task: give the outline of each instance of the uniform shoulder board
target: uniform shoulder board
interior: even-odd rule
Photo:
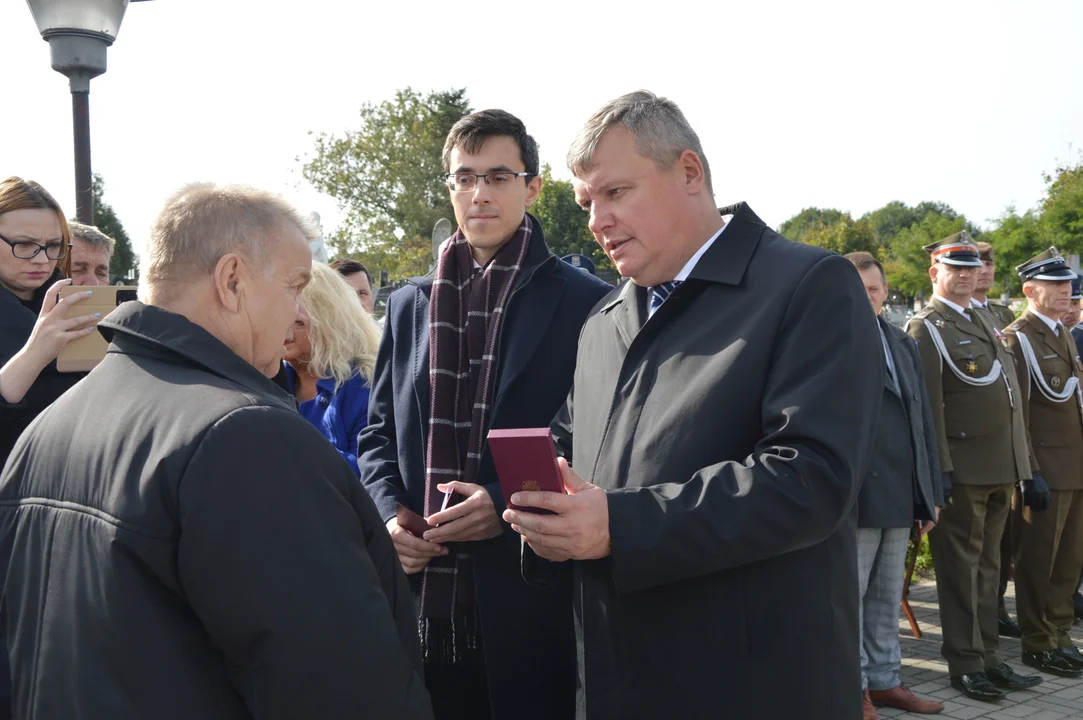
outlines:
[[[1015,320],[1006,327],[1004,331],[1009,331],[1016,332],[1022,328],[1025,324],[1024,318],[1020,317]]]
[[[932,313],[937,312],[936,307],[930,304],[921,308],[915,315],[915,317],[919,317],[923,319]]]

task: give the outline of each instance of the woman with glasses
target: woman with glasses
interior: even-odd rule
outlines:
[[[348,282],[328,266],[314,261],[311,281],[301,293],[306,318],[294,324],[292,339],[286,342],[284,356],[287,386],[299,403],[299,412],[327,438],[347,461],[355,474],[359,474],[357,462],[357,437],[367,424],[369,393],[380,337],[380,330]]]
[[[59,373],[56,367],[56,358],[67,343],[94,331],[97,317],[89,315],[65,319],[69,307],[86,298],[87,294],[78,294],[56,302],[60,288],[71,283],[66,277],[70,264],[70,235],[64,215],[54,198],[39,184],[16,177],[10,177],[0,183],[0,468],[4,464],[20,434],[38,414],[82,377],[84,373]]]

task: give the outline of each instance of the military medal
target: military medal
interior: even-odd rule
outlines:
[[[943,329],[945,326],[945,322],[941,319],[937,319],[934,321],[934,325],[939,329]]]
[[[974,360],[974,356],[971,354],[968,358],[969,362],[967,364],[965,369],[969,374],[973,375],[977,371],[978,367]]]

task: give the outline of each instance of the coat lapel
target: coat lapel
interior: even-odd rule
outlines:
[[[504,356],[498,369],[499,374],[494,406],[509,386],[522,372],[538,350],[539,344],[547,334],[567,281],[557,273],[554,268],[539,268],[529,281],[511,301],[513,305],[502,329],[501,344]]]
[[[1042,338],[1046,348],[1039,357],[1040,359],[1051,351],[1055,353],[1071,365],[1073,365],[1073,355],[1069,353],[1064,337],[1060,337],[1054,333],[1052,329],[1041,319],[1028,309],[1027,312],[1027,321],[1030,325]]]
[[[891,355],[892,366],[894,367],[896,384],[892,382],[891,374],[885,369],[885,386],[901,398],[908,395],[909,389],[903,377],[901,363],[905,361],[902,356],[905,351],[899,344],[898,340],[892,332],[887,322],[881,316],[877,319]]]
[[[417,296],[414,305],[413,330],[414,338],[413,346],[414,348],[412,373],[419,418],[428,418],[430,413],[429,352],[429,304],[433,278],[427,277],[420,280],[416,289]],[[427,439],[427,427],[422,426],[421,437]]]
[[[959,331],[986,341],[991,339],[983,329],[978,313],[971,307],[970,312],[972,319],[968,319],[960,312],[934,297],[932,302],[934,306],[943,317],[954,325]]]
[[[636,285],[631,280],[627,280],[618,297],[604,312],[612,308],[613,319],[626,347],[630,346],[632,342],[647,319],[646,308],[646,297],[647,289]]]

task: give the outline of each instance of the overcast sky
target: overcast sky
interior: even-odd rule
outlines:
[[[744,200],[772,227],[808,206],[836,207],[858,215],[890,201],[944,201],[985,227],[1009,206],[1033,207],[1043,194],[1042,173],[1079,154],[1083,140],[1083,2],[704,2],[620,3],[614,2],[474,3],[241,0],[157,0],[131,4],[109,59],[109,71],[91,84],[93,168],[105,178],[107,201],[114,206],[140,252],[145,234],[166,196],[188,181],[244,182],[284,193],[304,211],[317,210],[330,231],[341,216],[333,200],[315,193],[301,178],[299,161],[313,145],[308,131],[340,132],[356,126],[361,103],[382,101],[406,85],[423,91],[466,87],[474,108],[501,107],[521,117],[560,178],[569,176],[562,159],[573,134],[598,105],[626,91],[645,88],[676,100],[698,132],[711,165],[719,205]],[[0,2],[0,67],[5,68],[0,107],[0,174],[35,178],[55,194],[69,216],[75,215],[71,117],[67,79],[49,68],[49,53],[23,1]]]

